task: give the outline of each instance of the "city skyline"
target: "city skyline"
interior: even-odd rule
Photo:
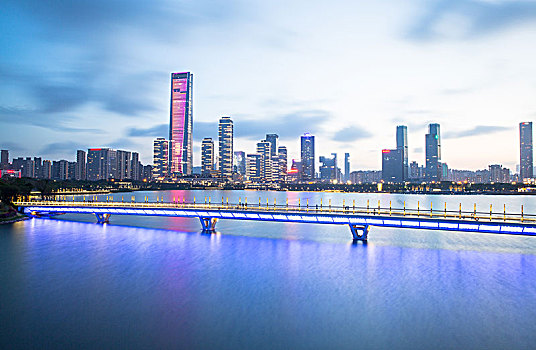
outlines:
[[[214,4],[203,1],[167,7],[135,1],[128,6],[96,0],[102,11],[86,11],[87,21],[58,21],[63,16],[76,18],[83,6],[65,3],[50,8],[37,1],[30,6],[8,1],[6,23],[12,35],[6,37],[6,46],[18,47],[0,56],[0,130],[1,148],[10,149],[13,157],[35,154],[52,159],[71,158],[71,150],[101,147],[136,150],[145,165],[152,160],[152,140],[157,137],[168,138],[169,104],[169,71],[190,71],[197,77],[194,90],[193,165],[200,166],[201,140],[205,137],[217,138],[217,122],[222,115],[230,115],[235,122],[235,149],[249,150],[267,133],[276,133],[287,146],[289,159],[300,159],[300,147],[293,140],[308,131],[332,153],[352,153],[352,164],[357,169],[380,169],[382,160],[377,151],[390,142],[392,125],[408,125],[408,160],[424,164],[425,152],[421,136],[431,122],[442,125],[442,156],[452,168],[476,170],[497,162],[515,170],[519,158],[517,122],[533,120],[536,115],[535,49],[531,44],[535,35],[536,4],[529,2],[487,1],[440,1],[438,6],[420,2],[401,3],[389,1],[383,3],[343,2],[328,4],[295,1],[291,3],[232,2],[215,12]],[[113,27],[110,17],[102,13],[121,14],[121,26]],[[137,45],[126,45],[130,37],[141,31]],[[46,42],[39,39],[42,32],[51,34]],[[296,19],[290,10],[298,11],[304,15]],[[325,85],[328,76],[330,89],[318,88]],[[182,19],[180,27],[175,28],[177,18]],[[320,48],[316,42],[327,43]]]

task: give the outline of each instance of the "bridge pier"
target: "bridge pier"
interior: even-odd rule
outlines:
[[[206,217],[199,217],[202,227],[204,233],[214,233],[215,231],[215,227],[218,220],[218,218]]]
[[[112,214],[103,214],[95,213],[95,215],[97,219],[97,223],[109,223],[109,219],[111,215]]]
[[[349,224],[351,232],[353,237],[353,241],[356,242],[358,241],[367,242],[368,237],[368,233],[370,229],[370,225],[361,225]]]

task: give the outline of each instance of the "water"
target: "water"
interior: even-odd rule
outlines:
[[[536,337],[536,238],[472,233],[384,229],[372,228],[367,245],[352,245],[348,227],[337,226],[220,220],[217,226],[218,234],[201,235],[199,222],[193,219],[152,217],[112,216],[110,225],[97,225],[91,216],[65,215],[56,220],[34,219],[0,227],[0,349],[55,348],[302,349],[446,349],[461,348],[484,349],[534,349]],[[458,208],[458,202],[470,211],[474,203],[483,208],[507,206],[508,211],[519,211],[522,203],[526,212],[536,212],[536,203],[531,196],[417,196],[327,193],[169,191],[114,195],[116,200],[130,200],[130,196],[172,199],[184,197],[198,201],[226,197],[232,202],[247,196],[250,203],[258,202],[258,196],[283,203],[288,195],[290,203],[332,199],[334,205],[356,199],[357,205],[378,200],[411,206],[420,201],[421,205]]]

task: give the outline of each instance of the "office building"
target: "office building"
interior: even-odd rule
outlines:
[[[437,182],[442,180],[441,178],[442,172],[441,157],[440,124],[429,124],[429,133],[425,135],[426,155],[426,164],[425,177],[428,182]]]
[[[247,154],[246,161],[246,176],[249,181],[255,182],[259,182],[263,180],[261,173],[262,165],[262,156],[259,154]]]
[[[42,178],[42,158],[40,157],[35,157],[33,158],[34,166],[34,177],[37,178]]]
[[[21,172],[21,177],[27,177],[32,178],[35,176],[34,171],[34,161],[29,157],[25,158],[19,157],[12,160],[12,169],[15,170],[20,170]]]
[[[75,174],[74,178],[77,180],[86,180],[86,152],[82,150],[77,150],[76,157],[76,163]]]
[[[271,143],[265,140],[257,143],[256,153],[260,155],[261,159],[260,176],[263,181],[270,182],[272,181],[272,166],[271,147]]]
[[[301,165],[302,169],[301,174],[301,180],[313,180],[315,177],[315,153],[314,136],[306,132],[301,138]]]
[[[116,173],[113,177],[116,179],[121,180],[131,179],[132,171],[131,167],[132,165],[132,156],[131,152],[122,150],[116,150],[117,158],[117,164]]]
[[[169,143],[166,139],[162,138],[157,138],[153,143],[153,166],[152,170],[154,179],[160,181],[164,180],[168,175],[169,167],[168,169],[169,163],[168,153],[169,151]]]
[[[51,179],[52,177],[52,164],[50,160],[43,160],[42,165],[42,178],[45,179]]]
[[[278,147],[277,143],[278,139],[278,135],[276,134],[267,134],[266,137],[266,141],[270,143],[270,153],[272,158],[276,158],[275,157],[277,154],[277,147]]]
[[[5,170],[9,169],[10,165],[9,160],[9,150],[1,150],[0,153],[1,153],[0,158],[0,169],[5,169]]]
[[[337,180],[337,154],[332,152],[331,156],[333,157],[329,158],[322,156],[319,157],[320,165],[320,176],[321,180],[326,181],[330,181]]]
[[[345,153],[344,158],[344,181],[346,182],[350,180],[350,155],[349,153]]]
[[[137,152],[132,152],[131,155],[131,173],[130,178],[134,181],[140,181],[142,177],[141,163],[139,160],[139,153]]]
[[[400,183],[404,182],[403,157],[403,150],[398,148],[396,149],[386,149],[382,150],[382,180],[386,183]]]
[[[169,145],[171,148],[169,152],[169,159],[170,175],[174,177],[188,175],[192,174],[192,149],[193,145],[192,140],[193,116],[193,75],[189,72],[184,72],[180,73],[171,73],[171,93]]]
[[[533,152],[532,129],[532,122],[524,122],[519,124],[520,134],[520,176],[521,180],[533,178]]]
[[[246,159],[245,152],[241,151],[235,151],[234,154],[234,162],[233,160],[234,168],[234,172],[240,175],[246,175]]]
[[[52,164],[52,179],[57,180],[65,180],[69,179],[69,162],[66,160],[60,160],[58,161],[53,161]]]
[[[232,177],[233,169],[233,122],[230,117],[226,116],[219,119],[219,174],[221,178],[228,178]]]
[[[408,149],[407,126],[399,125],[396,132],[396,140],[397,148],[402,152],[403,166],[403,181],[408,181],[409,175],[408,150]]]
[[[288,166],[288,152],[286,147],[284,146],[279,146],[278,149],[277,159],[278,165],[279,174],[278,179],[280,181],[286,181],[287,172]]]
[[[202,164],[201,169],[201,174],[205,177],[209,177],[212,175],[214,168],[214,141],[210,138],[204,138],[202,141],[202,153],[201,160]]]

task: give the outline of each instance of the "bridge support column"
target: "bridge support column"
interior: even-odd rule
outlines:
[[[109,223],[109,219],[111,215],[112,214],[103,214],[95,213],[95,215],[97,219],[97,223]]]
[[[204,217],[199,217],[202,227],[204,233],[214,233],[215,231],[215,227],[218,220],[218,218]]]
[[[354,242],[360,241],[367,242],[368,237],[368,233],[370,229],[370,225],[361,225],[349,224],[353,239]]]

